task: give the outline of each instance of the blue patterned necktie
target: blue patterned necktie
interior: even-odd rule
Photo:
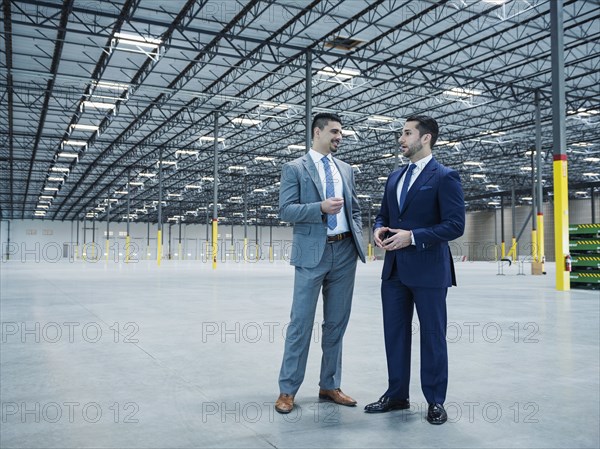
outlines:
[[[329,159],[325,155],[322,160],[324,166],[326,186],[326,198],[334,197],[335,195],[333,177],[330,165]],[[337,216],[334,214],[327,214],[327,224],[329,229],[332,230],[336,228],[337,224]]]
[[[400,210],[402,210],[407,194],[409,187],[413,171],[416,166],[415,164],[411,163],[408,167],[404,180],[401,191],[399,203]]]

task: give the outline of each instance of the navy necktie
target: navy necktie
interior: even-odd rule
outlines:
[[[402,210],[402,208],[406,199],[407,193],[410,183],[413,171],[416,166],[415,164],[411,163],[409,165],[407,170],[405,176],[401,191],[399,203],[400,210]]]
[[[329,161],[326,155],[322,159],[322,161],[324,166],[326,186],[326,198],[334,197],[335,195],[333,177]],[[332,230],[336,228],[337,224],[337,216],[334,214],[327,214],[327,224],[329,229]]]

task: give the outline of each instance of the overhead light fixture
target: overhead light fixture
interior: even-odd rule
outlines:
[[[109,89],[115,89],[124,90],[129,89],[130,86],[128,84],[109,82],[103,81],[99,81],[95,83],[96,87],[100,88]]]
[[[212,136],[202,136],[198,139],[201,141],[214,141],[214,137]],[[225,138],[221,137],[219,137],[218,139],[217,137],[217,142],[224,142]]]
[[[475,173],[477,174],[471,174],[471,178],[477,178],[482,179],[486,178],[486,175],[484,174],[479,174]]]
[[[378,177],[378,180],[381,181],[387,181],[387,177],[383,176],[382,177]]]
[[[596,157],[587,157],[583,159],[585,160],[583,161],[592,162],[600,162],[600,158]]]
[[[244,166],[232,165],[234,166],[229,166],[228,169],[230,171],[245,171],[247,170],[245,166]]]
[[[73,124],[71,125],[70,126],[71,130],[92,131],[97,131],[99,128],[99,126],[91,125],[77,124]]]
[[[45,186],[43,189],[43,190],[50,191],[59,191],[59,189],[54,187],[49,187]]]
[[[182,194],[178,193],[168,193],[167,196],[170,197],[182,197]]]
[[[118,194],[126,194],[130,193],[126,190],[119,190],[121,191],[116,191],[113,193]]]
[[[501,204],[497,201],[491,201],[486,204],[490,205],[492,205],[496,206]]]
[[[493,184],[490,184],[486,185],[486,188],[496,188],[496,189],[500,187],[499,185]]]
[[[187,184],[189,185],[185,185],[185,189],[195,189],[199,190],[203,188],[202,187],[201,185]]]
[[[447,95],[461,97],[469,97],[481,95],[482,92],[478,90],[473,89],[469,89],[463,88],[455,87],[444,91],[443,93]]]
[[[331,67],[327,66],[317,72],[317,74],[329,77],[336,79],[340,81],[348,81],[355,77],[362,75],[359,70],[344,68]]]
[[[115,33],[114,37],[118,40],[119,43],[151,48],[157,48],[162,43],[161,39],[154,38],[138,35],[129,34],[125,33]]]
[[[203,181],[207,181],[211,182],[215,180],[214,179],[213,177],[205,176],[207,177],[202,177],[201,180]]]
[[[117,104],[99,102],[89,101],[84,101],[83,100],[82,105],[84,109],[83,111],[84,113],[86,107],[98,109],[111,110],[115,108]]]
[[[243,198],[239,196],[233,196],[229,198],[229,202],[234,203],[241,203],[243,202]]]
[[[54,196],[45,195],[41,195],[40,198],[43,199],[48,199],[53,200],[54,198]]]
[[[532,171],[532,167],[528,166],[524,166],[526,167],[520,167],[520,170],[525,171]]]
[[[579,147],[589,147],[593,146],[593,144],[589,142],[577,142],[579,143],[574,143],[570,146]]]
[[[306,150],[306,146],[305,145],[292,144],[287,146],[287,148],[290,150]]]
[[[46,211],[35,211],[34,214],[36,216],[44,216],[46,215]]]
[[[532,197],[522,197],[522,200],[527,201],[532,201]]]
[[[359,136],[359,135],[356,131],[352,130],[342,130],[342,135],[353,136]]]
[[[75,146],[83,147],[87,145],[87,141],[79,140],[65,140],[61,143],[64,145]]]
[[[145,184],[142,182],[137,181],[134,181],[127,183],[131,186],[142,186]]]
[[[156,173],[145,172],[139,173],[138,177],[139,176],[145,177],[149,178],[152,178],[156,176]]]
[[[464,164],[462,165],[469,166],[474,166],[481,167],[483,164],[483,162],[470,161],[466,161],[462,163]]]
[[[254,160],[259,161],[270,162],[274,160],[274,158],[273,157],[259,156],[258,156],[254,158],[256,159]]]
[[[39,204],[35,207],[42,209],[49,209],[49,206],[47,205]]]
[[[261,188],[257,188],[253,190],[253,193],[266,193],[269,192],[265,189]]]
[[[190,150],[178,150],[175,152],[175,156],[177,157],[181,155],[193,155],[198,156],[199,152],[200,151]]]
[[[286,110],[290,107],[286,106],[288,105],[269,102],[264,102],[259,105],[260,107],[265,109],[282,110]]]
[[[599,173],[589,172],[585,173],[583,173],[583,176],[593,177],[598,176],[600,175]]]
[[[161,161],[157,161],[156,164],[157,166],[161,165],[174,166],[178,165],[176,161],[172,161],[165,160]]]
[[[51,181],[64,182],[64,178],[62,178],[50,176],[50,177],[47,178],[48,181]]]
[[[58,157],[74,159],[78,159],[79,155],[80,154],[75,153],[63,152],[59,152],[58,155]]]
[[[258,125],[262,123],[262,121],[257,119],[253,119],[247,118],[238,117],[231,120],[233,121],[231,122],[245,126],[251,126]]]
[[[380,115],[374,115],[367,118],[368,122],[369,121],[384,123],[389,123],[394,121],[395,120],[394,118]]]

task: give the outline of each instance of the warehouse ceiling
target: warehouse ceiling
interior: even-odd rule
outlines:
[[[3,0],[0,82],[0,204],[2,219],[126,220],[129,197],[129,220],[157,223],[160,188],[162,184],[162,221],[205,222],[212,211],[214,181],[218,186],[219,222],[277,224],[278,183],[282,164],[305,153],[307,92],[312,113],[332,110],[344,118],[344,140],[338,156],[355,166],[357,188],[366,210],[376,211],[388,173],[404,162],[393,136],[410,114],[430,114],[441,124],[441,135],[433,153],[439,161],[460,171],[469,210],[489,208],[514,188],[520,203],[531,197],[533,150],[536,142],[536,97],[540,112],[543,186],[551,195],[553,147],[550,14],[550,0],[337,0],[317,1],[47,0]],[[600,181],[600,0],[565,0],[563,10],[567,156],[572,197],[587,195]],[[218,152],[218,174],[214,173],[215,147]]]

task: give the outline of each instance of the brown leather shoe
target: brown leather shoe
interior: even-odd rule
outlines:
[[[286,414],[291,412],[294,406],[294,396],[289,394],[281,393],[275,403],[275,410],[282,414]]]
[[[357,402],[352,398],[342,392],[340,388],[331,390],[327,390],[319,389],[319,398],[335,402],[335,403],[346,406],[356,406]]]

